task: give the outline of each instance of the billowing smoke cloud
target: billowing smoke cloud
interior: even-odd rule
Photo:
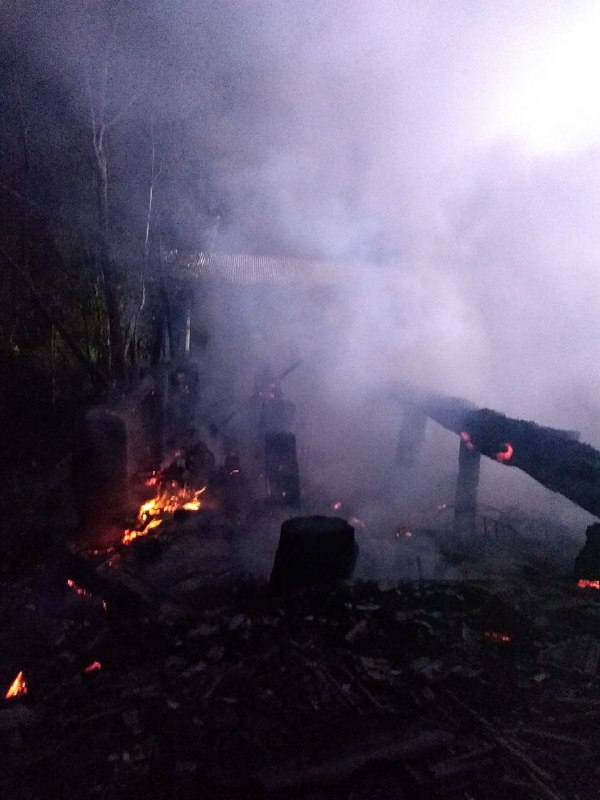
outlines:
[[[595,441],[596,383],[593,372],[599,281],[597,270],[598,149],[590,142],[583,151],[576,134],[580,119],[564,121],[558,108],[548,122],[564,133],[564,149],[549,155],[513,112],[509,99],[529,85],[531,107],[549,91],[543,82],[531,84],[542,54],[555,48],[559,63],[567,42],[585,25],[598,22],[591,3],[470,4],[380,2],[372,4],[336,2],[289,5],[278,2],[239,3],[229,7],[187,5],[181,18],[169,15],[174,39],[181,39],[193,81],[181,90],[193,94],[195,82],[209,82],[223,102],[206,110],[209,146],[223,155],[212,176],[226,210],[217,246],[234,251],[297,255],[371,265],[356,275],[348,269],[350,287],[337,324],[345,328],[346,354],[335,348],[335,361],[352,374],[352,382],[407,379],[552,424],[583,427],[586,437]],[[586,79],[565,62],[562,68],[574,81]],[[557,103],[565,101],[557,85]]]
[[[206,164],[207,207],[219,209],[220,221],[214,246],[223,251],[283,255],[337,261],[348,276],[333,302],[320,310],[321,331],[317,342],[305,320],[314,320],[315,310],[258,308],[240,299],[232,317],[270,317],[251,356],[283,361],[282,352],[305,356],[337,408],[347,411],[346,435],[370,418],[376,443],[388,432],[393,451],[392,410],[377,419],[375,398],[402,379],[549,425],[582,430],[583,438],[598,446],[599,383],[596,370],[600,292],[600,179],[598,100],[589,87],[595,61],[582,30],[600,30],[594,3],[539,0],[532,2],[394,2],[249,0],[229,3],[184,1],[176,4],[124,4],[115,53],[121,71],[149,75],[162,114],[187,119],[186,152]],[[28,45],[37,60],[61,78],[93,49],[94,38],[86,28],[85,47],[77,32],[83,23],[70,22],[71,37],[61,49],[60,8],[71,4],[52,2],[52,10],[36,21]],[[11,27],[23,44],[24,34],[14,16]]]

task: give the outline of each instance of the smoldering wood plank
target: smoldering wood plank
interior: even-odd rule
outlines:
[[[303,764],[298,761],[281,765],[275,770],[263,776],[260,780],[261,787],[268,795],[305,787],[334,784],[346,780],[370,762],[386,761],[391,762],[422,755],[447,748],[454,740],[454,735],[442,729],[404,733],[392,737],[389,733],[376,739],[344,748],[343,752],[325,759],[319,763]]]
[[[401,401],[417,405],[422,412],[442,426],[458,435],[467,434],[469,441],[482,455],[511,467],[519,468],[550,490],[561,494],[595,516],[600,516],[600,452],[588,444],[580,442],[578,432],[541,426],[534,422],[510,417],[491,409],[481,409],[463,399],[423,393],[405,386],[398,394]]]

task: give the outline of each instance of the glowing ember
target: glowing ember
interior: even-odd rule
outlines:
[[[8,689],[5,695],[5,699],[10,699],[18,696],[27,694],[28,690],[27,683],[24,677],[23,671],[20,671]]]
[[[512,458],[514,451],[513,446],[509,443],[503,443],[503,447],[504,449],[496,454],[496,459],[501,462],[508,462]]]
[[[94,595],[82,587],[79,586],[76,582],[71,579],[67,579],[66,583],[69,588],[75,592],[78,596],[85,597],[94,598]],[[107,606],[105,601],[101,599],[102,606],[105,612],[107,610]]]
[[[470,450],[474,449],[474,446],[471,440],[471,438],[469,433],[465,431],[461,431],[460,436],[461,441],[465,444],[466,448]]]
[[[355,527],[366,528],[366,525],[364,521],[359,518],[355,517],[351,517],[346,521]]]
[[[88,673],[92,672],[99,671],[102,669],[102,664],[98,661],[94,661],[84,668],[84,672]]]
[[[594,580],[580,579],[577,584],[578,588],[592,588],[600,591],[600,580]]]
[[[88,555],[97,556],[104,556],[109,555],[115,552],[115,547],[109,547],[102,549],[93,549],[87,550]]]
[[[191,511],[198,511],[201,507],[201,495],[206,491],[206,487],[196,490],[185,487],[178,487],[175,483],[164,489],[155,497],[147,501],[141,505],[138,514],[135,528],[126,530],[123,535],[122,544],[128,544],[138,538],[146,535],[152,530],[161,525],[165,514],[171,514],[180,509]]]
[[[82,596],[87,596],[92,597],[91,593],[85,589],[77,585],[76,582],[71,579],[67,579],[67,586],[73,590],[77,595]]]
[[[485,631],[484,636],[485,640],[490,642],[497,643],[510,643],[512,640],[511,636],[505,633],[494,631]]]
[[[159,483],[159,478],[156,472],[153,472],[144,482],[145,485],[149,487],[155,486]]]

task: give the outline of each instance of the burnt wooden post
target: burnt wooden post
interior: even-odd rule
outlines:
[[[127,437],[125,424],[121,416],[101,408],[94,408],[87,412],[77,436],[73,450],[73,483],[79,521],[79,533],[85,542],[99,547],[113,544],[119,538],[127,508],[128,495],[127,482]]]
[[[137,391],[133,394],[128,426],[131,446],[129,452],[131,472],[149,472],[159,467],[164,454],[164,428],[165,414],[163,376],[156,371],[154,375],[147,376],[141,383]]]
[[[456,488],[454,523],[455,532],[467,535],[476,535],[477,496],[479,479],[481,453],[474,448],[470,441],[464,441],[461,437],[459,451],[459,464]]]
[[[590,582],[596,582],[600,580],[600,523],[596,522],[586,528],[586,543],[578,555],[575,561],[575,579]]]
[[[268,495],[271,502],[275,505],[298,505],[300,501],[300,490],[299,471],[296,448],[296,440],[294,434],[283,432],[270,432],[265,434],[265,467]]]
[[[415,466],[418,462],[423,446],[425,439],[425,432],[427,420],[427,416],[416,406],[410,406],[405,409],[399,433],[395,460],[396,466],[402,468]]]

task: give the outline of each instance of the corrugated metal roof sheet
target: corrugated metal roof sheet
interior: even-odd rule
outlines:
[[[166,262],[180,268],[194,277],[233,284],[244,285],[300,286],[311,287],[333,285],[342,283],[343,266],[334,262],[325,262],[283,257],[221,253],[185,253],[174,250],[165,255]]]

